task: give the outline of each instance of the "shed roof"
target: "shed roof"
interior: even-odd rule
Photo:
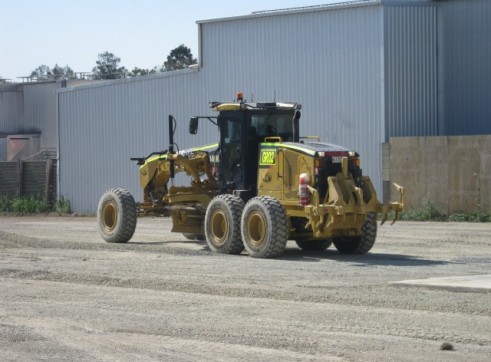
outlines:
[[[267,17],[303,13],[333,10],[335,9],[346,8],[379,5],[384,0],[350,0],[352,1],[347,1],[336,3],[308,6],[270,10],[257,11],[247,15],[202,20],[198,20],[197,24],[220,22],[244,19],[263,17]]]
[[[301,7],[267,10],[252,12],[251,14],[238,16],[200,20],[196,21],[197,24],[213,23],[262,17],[267,17],[303,13],[323,11],[329,11],[339,9],[359,7],[379,5],[383,4],[386,5],[405,5],[417,3],[432,2],[439,0],[349,0],[347,1],[341,1],[337,3],[332,3]]]

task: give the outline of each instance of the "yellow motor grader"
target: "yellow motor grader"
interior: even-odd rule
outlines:
[[[189,124],[189,133],[197,134],[199,120],[207,119],[218,127],[220,138],[218,144],[175,152],[174,135],[176,122],[173,116],[169,115],[169,148],[165,151],[153,153],[143,158],[133,158],[139,165],[140,184],[143,191],[143,201],[137,204],[130,193],[123,189],[110,189],[103,194],[98,205],[98,221],[101,237],[108,242],[123,243],[131,239],[136,228],[137,216],[149,214],[171,215],[173,224],[172,231],[182,233],[189,239],[200,240],[205,239],[210,249],[218,253],[239,254],[245,249],[250,256],[262,258],[276,257],[283,253],[287,240],[295,240],[300,249],[316,251],[326,250],[332,243],[341,253],[363,254],[369,251],[375,243],[377,230],[377,214],[382,213],[384,223],[389,211],[395,212],[394,223],[400,211],[404,210],[404,191],[401,186],[394,184],[400,194],[400,201],[383,205],[379,202],[370,177],[362,175],[359,155],[355,152],[332,144],[317,142],[303,142],[299,135],[300,105],[295,103],[246,103],[239,94],[235,102],[213,102],[211,108],[219,114],[214,117],[192,117]],[[192,179],[187,186],[174,186],[174,178],[176,173],[184,173]]]

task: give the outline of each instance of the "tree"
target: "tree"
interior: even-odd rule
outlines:
[[[54,64],[56,65],[51,70],[53,78],[57,80],[60,79],[74,79],[77,77],[76,76],[73,70],[67,65],[64,67],[58,66],[58,64]]]
[[[183,44],[182,44],[171,51],[167,57],[167,61],[165,61],[161,70],[164,71],[168,71],[182,69],[186,68],[193,64],[197,64],[197,59],[193,57],[192,52],[191,54],[191,49],[187,47]]]
[[[134,67],[132,71],[128,74],[131,77],[143,76],[146,75],[155,74],[158,72],[158,68],[156,67],[155,67],[151,69],[146,69],[135,67]]]
[[[46,65],[40,65],[31,72],[30,77],[32,78],[36,78],[37,81],[40,81],[49,79],[52,75],[51,68]]]
[[[126,74],[127,70],[124,66],[120,67],[119,64],[122,59],[107,51],[106,52],[99,54],[96,62],[97,66],[93,68],[93,79],[115,79],[124,78]]]
[[[49,80],[70,79],[74,79],[76,78],[75,74],[71,68],[67,65],[64,67],[60,67],[57,63],[53,68],[51,68],[45,65],[41,65],[39,66],[31,72],[30,77],[34,78],[38,81]]]

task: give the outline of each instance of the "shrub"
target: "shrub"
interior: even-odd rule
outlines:
[[[35,214],[45,212],[49,209],[43,198],[40,196],[31,195],[26,197],[24,196],[17,198],[12,201],[12,212],[16,214],[22,215],[29,214]]]
[[[480,212],[476,212],[478,213],[471,213],[467,214],[465,213],[461,213],[453,214],[448,217],[448,221],[463,222],[490,222],[491,220],[491,216],[487,214],[484,214]]]
[[[64,198],[62,195],[61,198],[55,202],[54,208],[54,212],[55,211],[62,214],[67,214],[71,212],[71,204],[69,200]]]
[[[0,212],[11,212],[12,206],[12,200],[11,200],[7,197],[4,195],[0,195]]]
[[[425,221],[444,221],[448,218],[445,215],[441,214],[435,204],[428,200],[419,208],[402,213],[401,220]]]
[[[71,213],[71,205],[69,200],[62,197],[52,204],[47,204],[42,196],[38,195],[23,196],[11,199],[4,195],[0,195],[0,213],[12,213],[18,215],[38,214],[53,211],[63,214]]]

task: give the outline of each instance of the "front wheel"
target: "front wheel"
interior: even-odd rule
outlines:
[[[242,211],[244,207],[244,202],[239,197],[228,194],[224,194],[215,197],[210,203],[207,208],[205,216],[205,234],[207,243],[211,250],[218,253],[233,254],[240,254],[244,249],[240,233],[240,219]]]
[[[288,226],[286,213],[282,205],[277,199],[267,196],[253,197],[245,206],[241,221],[242,237],[246,249],[251,257],[262,258],[266,258],[277,257],[283,253],[288,239]]]
[[[105,241],[111,243],[125,243],[129,241],[135,232],[137,220],[137,211],[134,199],[130,193],[124,189],[117,188],[108,190],[103,194],[99,202],[98,207],[97,216],[100,234]]]
[[[333,239],[333,243],[338,251],[344,254],[364,254],[368,252],[373,246],[375,242],[377,233],[377,226],[376,215],[373,213],[368,213],[365,222],[362,227],[362,235],[357,237],[342,237]]]

